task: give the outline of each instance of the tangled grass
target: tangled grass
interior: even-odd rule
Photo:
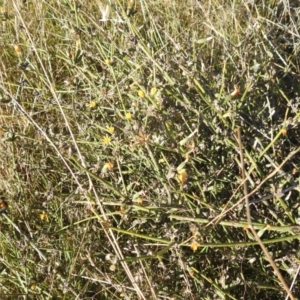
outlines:
[[[300,11],[296,1],[267,0],[263,1],[196,1],[83,1],[27,1],[2,1],[0,14],[1,22],[0,125],[1,225],[0,299],[283,299],[288,295],[248,227],[239,148],[235,136],[237,127],[241,129],[245,169],[250,201],[266,196],[265,200],[249,205],[253,225],[294,296],[300,295],[299,273],[299,166],[300,158],[299,37]]]

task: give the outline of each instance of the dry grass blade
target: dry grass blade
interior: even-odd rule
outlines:
[[[274,271],[281,283],[283,287],[291,299],[295,299],[279,270],[274,261],[270,255],[268,251],[262,242],[252,224],[251,215],[249,205],[248,191],[246,178],[245,177],[245,171],[243,153],[243,147],[241,137],[241,132],[239,127],[237,130],[237,140],[240,152],[241,167],[242,179],[244,183],[244,191],[246,210],[248,226],[256,240],[259,244],[268,261],[269,261]]]

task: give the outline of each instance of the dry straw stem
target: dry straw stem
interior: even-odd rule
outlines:
[[[168,247],[178,247],[176,246],[190,247],[190,243],[188,241],[193,238],[191,237],[177,245],[173,241],[165,239],[154,237],[144,234],[137,233],[133,231],[120,229],[115,227],[110,227],[111,230],[133,237],[142,238],[140,239],[151,241],[158,243],[157,245],[168,245]],[[198,245],[198,248],[223,248],[246,247],[251,246],[260,245],[259,241],[254,241],[252,242],[245,242],[223,243],[202,243]],[[284,237],[266,240],[261,243],[265,244],[269,244],[278,243],[286,241],[290,241],[295,239],[299,239],[300,235],[293,235]],[[170,219],[186,221],[191,221],[197,223],[201,223],[198,219],[179,217],[171,214]],[[278,228],[274,228],[274,231],[292,231],[294,229],[289,227],[290,228],[283,228],[280,230]],[[224,226],[224,223],[220,224]],[[297,226],[295,229],[298,230]],[[231,227],[233,227],[231,223]],[[236,226],[239,227],[241,226]]]
[[[247,182],[245,175],[244,161],[243,154],[243,147],[241,139],[241,133],[240,128],[237,128],[237,140],[239,148],[240,154],[240,164],[242,176],[242,179],[244,183],[244,191],[246,210],[248,226],[256,240],[260,246],[265,255],[267,259],[270,263],[274,271],[288,295],[292,300],[294,299],[294,297],[285,281],[283,277],[273,260],[268,251],[264,245],[256,232],[252,223],[250,210],[249,203],[248,193]]]

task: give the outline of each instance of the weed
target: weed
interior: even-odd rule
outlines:
[[[281,299],[287,295],[247,226],[240,153],[235,137],[237,127],[241,130],[246,180],[248,186],[252,224],[294,295],[300,295],[298,280],[299,262],[299,161],[300,120],[299,71],[299,9],[296,1],[195,1],[83,1],[3,1],[0,11],[1,27],[0,119],[1,237],[1,265],[0,298],[13,299]]]

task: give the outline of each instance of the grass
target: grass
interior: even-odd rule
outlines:
[[[290,299],[296,299],[300,293],[299,277],[299,165],[300,159],[299,36],[300,12],[296,1],[220,1],[99,1],[1,1],[1,50],[0,99],[1,158],[0,289],[0,299],[288,299],[283,283],[290,287]],[[250,205],[247,221],[246,204],[261,197],[267,199]],[[236,134],[240,129],[242,145],[237,142]],[[282,279],[278,277],[272,263],[279,269]],[[243,186],[246,182],[249,192],[244,194]],[[268,255],[262,250],[260,241],[264,244]]]

